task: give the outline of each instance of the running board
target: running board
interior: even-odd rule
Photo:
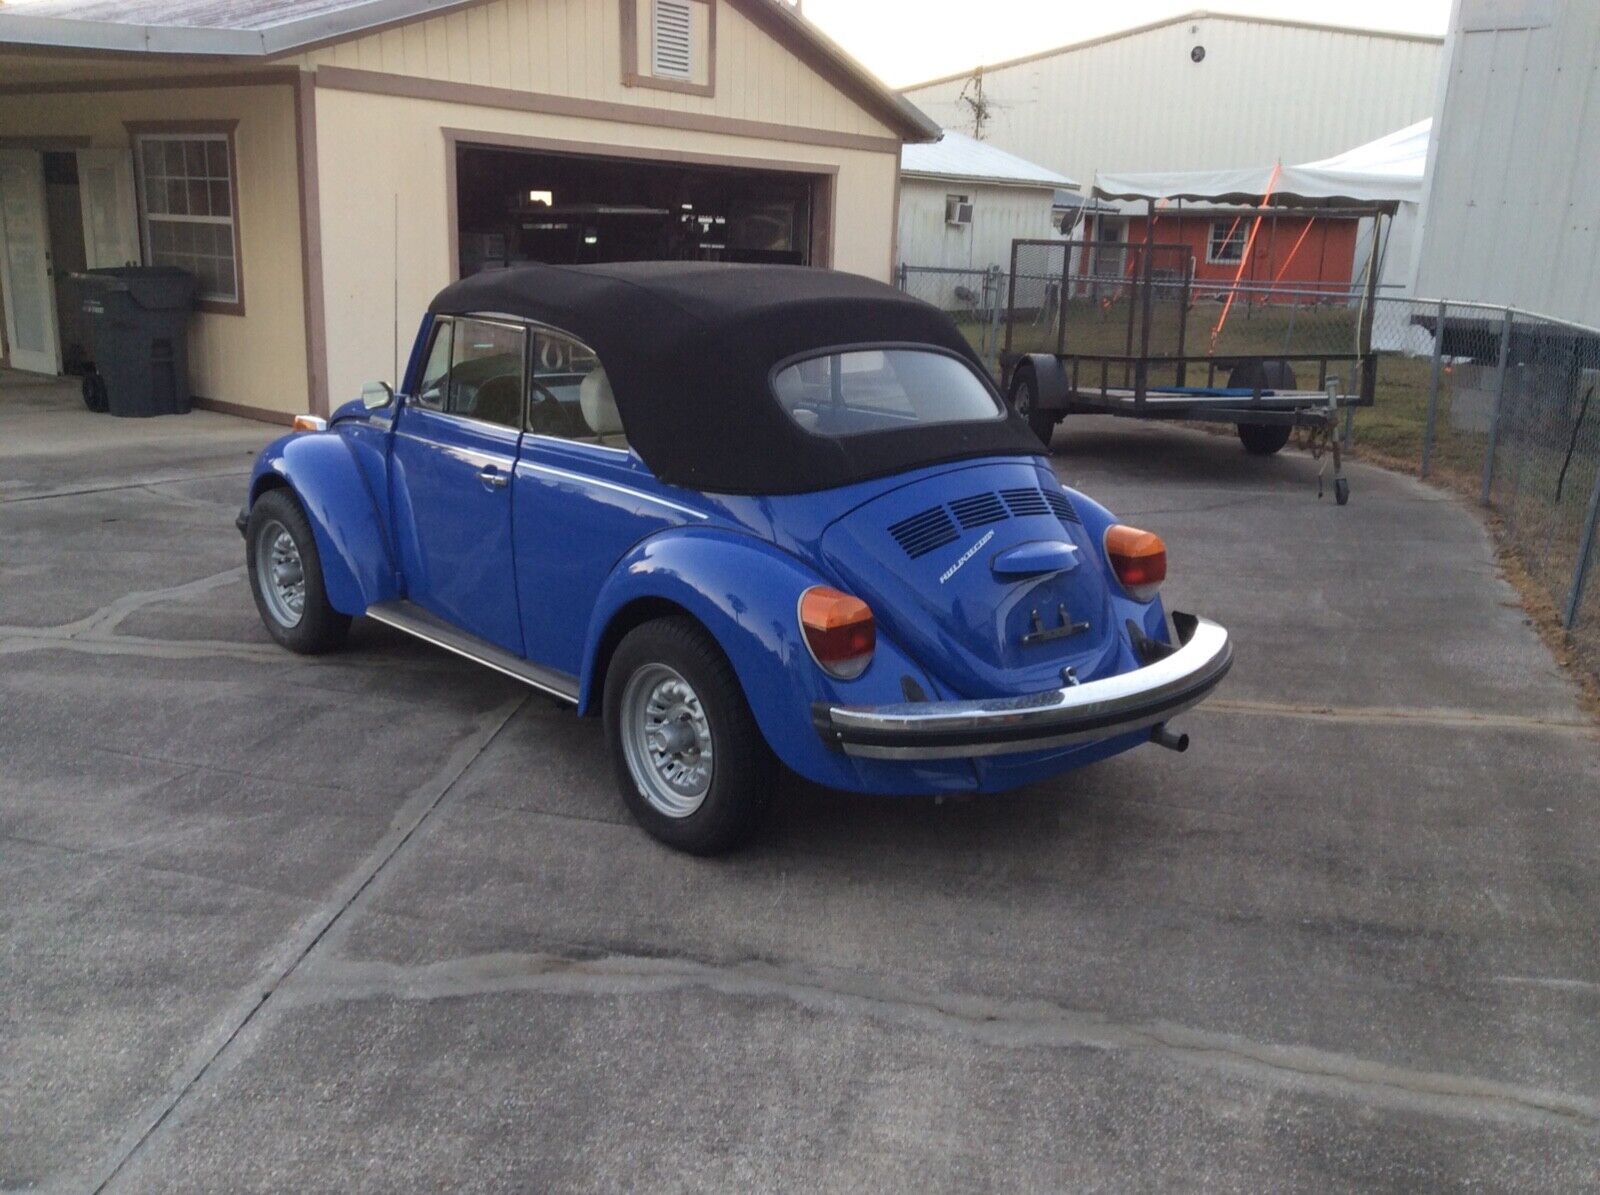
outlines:
[[[458,628],[410,601],[397,600],[378,603],[367,607],[366,616],[448,651],[500,672],[554,697],[575,704],[579,698],[577,680],[563,673],[534,664]]]

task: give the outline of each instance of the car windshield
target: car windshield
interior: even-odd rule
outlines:
[[[773,392],[789,416],[806,431],[819,435],[837,437],[924,425],[996,420],[1004,416],[999,401],[967,364],[955,356],[932,350],[907,348],[845,350],[812,357],[785,366],[773,376]]]

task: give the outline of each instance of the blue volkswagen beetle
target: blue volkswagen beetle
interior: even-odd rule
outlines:
[[[259,456],[240,518],[255,601],[271,635],[290,650],[315,654],[339,646],[354,615],[381,621],[602,717],[623,799],[648,832],[676,848],[708,854],[734,845],[768,805],[778,762],[820,785],[886,795],[1008,790],[1152,741],[1182,749],[1166,721],[1210,693],[1232,662],[1227,632],[1209,620],[1165,612],[1157,593],[1167,568],[1164,544],[1057,482],[1024,420],[1007,407],[957,328],[938,310],[860,276],[791,267],[637,263],[586,267],[535,266],[483,273],[449,286],[430,304],[399,391],[374,383],[326,422],[308,418]]]

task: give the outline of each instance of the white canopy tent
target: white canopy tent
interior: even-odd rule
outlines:
[[[1390,214],[1381,250],[1380,294],[1401,298],[1409,293],[1414,271],[1414,255],[1432,120],[1427,119],[1329,158],[1298,165],[1198,171],[1096,174],[1091,193],[1097,198],[1125,201],[1174,201],[1260,205],[1270,192],[1273,205],[1309,208],[1376,207]],[[1354,276],[1364,277],[1373,238],[1368,234],[1355,263]],[[1374,343],[1376,348],[1413,349],[1421,346]],[[1387,329],[1381,320],[1374,334],[1376,343]]]

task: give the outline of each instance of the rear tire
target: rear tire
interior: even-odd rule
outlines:
[[[675,616],[647,622],[629,632],[615,650],[605,676],[603,703],[604,724],[619,792],[634,817],[647,832],[668,846],[697,856],[727,852],[747,838],[768,813],[778,765],[758,727],[733,668],[714,640],[693,619]]]
[[[1026,420],[1030,429],[1049,453],[1054,431],[1060,417],[1050,412],[1038,409],[1038,393],[1037,380],[1031,369],[1024,368],[1018,371],[1011,390],[1011,403],[1016,412]]]
[[[309,521],[294,494],[280,487],[263,493],[252,506],[245,528],[247,572],[257,608],[267,630],[280,645],[300,654],[320,654],[342,646],[352,619],[334,609],[327,599],[318,551]]]

